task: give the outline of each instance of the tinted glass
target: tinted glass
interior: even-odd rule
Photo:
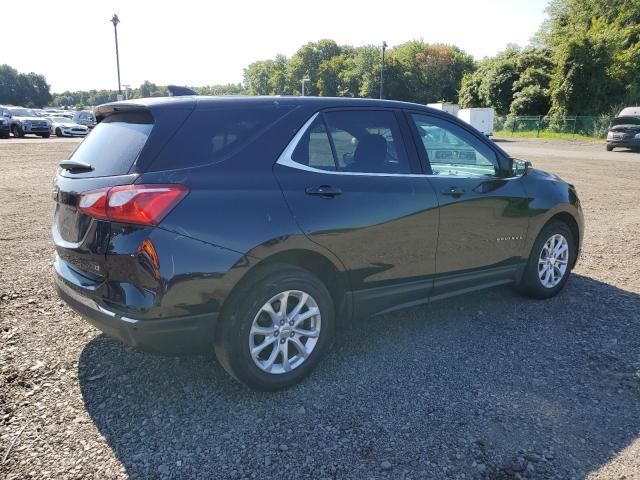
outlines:
[[[160,170],[180,168],[217,163],[232,157],[263,133],[267,131],[270,126],[288,112],[291,108],[285,107],[266,106],[268,107],[244,107],[222,108],[194,111],[165,148],[158,159],[151,166],[151,170]]]
[[[410,168],[401,139],[400,131],[393,111],[388,111],[357,110],[352,111],[332,111],[325,114],[328,131],[335,149],[337,169],[340,171],[368,173],[410,173]]]
[[[94,170],[81,176],[107,176],[127,174],[139,155],[146,142],[153,127],[146,116],[142,117],[138,115],[118,114],[108,117],[96,126],[76,150],[70,158],[90,164]]]
[[[434,175],[465,176],[492,176],[496,175],[497,160],[494,152],[487,146],[461,128],[448,121],[424,115],[414,114],[412,116],[425,149],[426,155]]]
[[[323,170],[336,170],[335,162],[325,124],[321,116],[318,116],[299,142],[292,156],[292,160],[300,164]]]

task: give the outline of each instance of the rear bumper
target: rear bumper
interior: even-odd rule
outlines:
[[[55,285],[59,297],[88,322],[110,337],[114,338],[127,345],[151,352],[169,354],[185,354],[202,352],[211,347],[218,314],[213,313],[158,319],[135,319],[119,315],[101,306],[92,299],[77,291],[71,283],[67,282],[60,276],[56,274]]]

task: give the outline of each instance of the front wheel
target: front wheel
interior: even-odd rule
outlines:
[[[13,125],[11,130],[14,137],[17,138],[22,138],[26,135],[25,134],[17,125]]]
[[[62,132],[60,128],[56,128],[55,133],[57,137],[61,137],[63,136]]]
[[[614,147],[609,145],[606,146],[606,151],[609,152],[611,152],[612,151]]]
[[[521,292],[529,296],[542,299],[554,296],[563,288],[569,276],[576,257],[576,240],[571,230],[565,223],[558,221],[553,221],[543,228],[534,244],[522,279],[518,287]]]
[[[215,339],[215,350],[217,358],[228,373],[254,390],[274,391],[294,385],[310,373],[317,364],[328,346],[334,329],[334,311],[332,298],[324,284],[315,276],[304,270],[289,266],[271,267],[259,273],[232,295],[224,309]]]
[[[50,138],[50,133],[45,133],[43,134],[39,135],[43,138]]]

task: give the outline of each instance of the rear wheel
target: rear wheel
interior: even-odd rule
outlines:
[[[63,136],[62,132],[60,128],[56,128],[55,131],[55,133],[57,137],[61,137]]]
[[[253,278],[230,297],[221,318],[215,341],[215,350],[218,359],[228,373],[241,382],[254,389],[270,391],[286,388],[302,380],[316,366],[329,344],[334,328],[334,312],[332,299],[325,285],[315,276],[304,270],[286,265],[278,268],[271,267]]]
[[[573,233],[565,223],[558,221],[553,221],[542,229],[533,247],[521,282],[518,288],[523,294],[536,298],[548,298],[556,295],[564,286],[569,276],[572,267],[575,261],[576,249],[576,243]]]

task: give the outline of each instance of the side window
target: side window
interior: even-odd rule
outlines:
[[[329,134],[335,150],[337,167],[338,171],[369,173],[410,173],[410,168],[402,142],[399,128],[394,113],[390,111],[352,110],[354,111],[332,111],[324,114]]]
[[[236,107],[215,106],[209,107],[205,105],[201,108],[196,109],[188,118],[175,134],[152,164],[152,171],[190,167],[210,164],[224,161],[233,157],[259,137],[265,134],[272,125],[290,111],[289,107],[255,106],[257,107],[243,105]]]
[[[437,118],[418,114],[411,114],[422,141],[429,162],[434,175],[471,177],[476,176],[495,176],[497,172],[497,162],[495,153],[487,146],[454,124]]]
[[[323,118],[319,115],[305,133],[296,147],[292,155],[292,160],[300,164],[323,170],[336,170],[334,158]]]

